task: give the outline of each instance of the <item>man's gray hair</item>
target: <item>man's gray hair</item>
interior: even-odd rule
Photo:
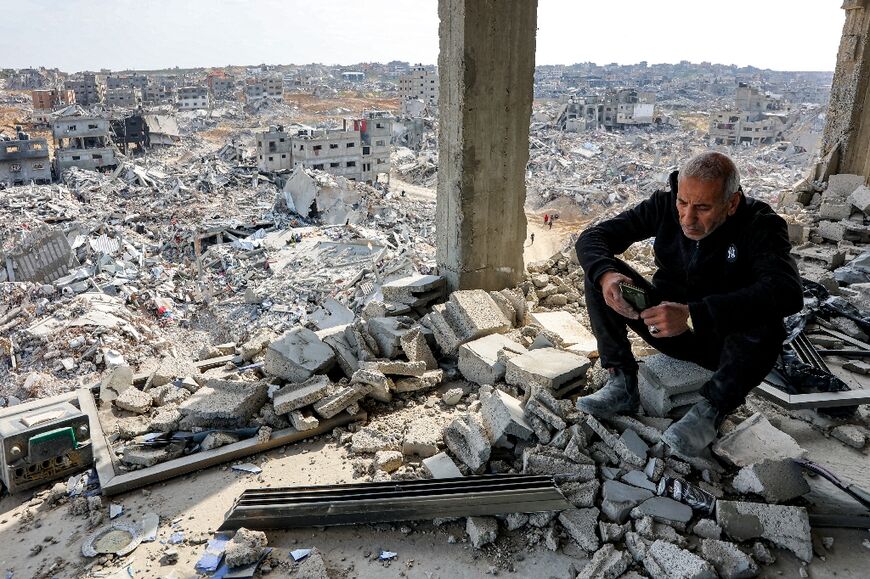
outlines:
[[[726,155],[716,152],[706,152],[696,156],[687,162],[679,171],[679,178],[693,178],[703,181],[721,181],[724,185],[724,195],[723,202],[728,202],[732,196],[740,187],[740,175],[734,162]]]

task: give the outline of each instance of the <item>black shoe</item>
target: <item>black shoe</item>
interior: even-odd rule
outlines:
[[[714,440],[718,432],[718,428],[724,417],[708,400],[704,399],[696,403],[685,416],[670,426],[662,435],[662,439],[675,453],[689,457],[699,456]]]
[[[617,415],[637,413],[639,406],[639,400],[638,381],[636,373],[626,373],[619,368],[609,369],[611,376],[603,387],[595,393],[577,399],[576,407],[581,411],[599,418],[605,418]]]

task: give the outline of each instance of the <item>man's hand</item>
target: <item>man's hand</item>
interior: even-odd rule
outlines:
[[[613,270],[602,275],[600,283],[606,304],[619,314],[630,319],[637,319],[640,317],[637,311],[623,298],[619,284],[622,283],[632,284],[634,280]]]
[[[661,304],[644,310],[640,315],[651,334],[658,338],[669,337],[680,335],[688,330],[687,320],[690,314],[688,305],[671,302],[662,302]],[[651,331],[654,326],[658,332]]]

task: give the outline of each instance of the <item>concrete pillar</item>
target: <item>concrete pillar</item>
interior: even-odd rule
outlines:
[[[440,36],[439,73],[439,161],[436,217],[437,229],[437,260],[440,274],[447,276],[450,289],[479,288],[491,290],[512,286],[521,281],[524,267],[523,246],[526,237],[525,196],[525,171],[528,159],[529,129],[533,90],[537,0],[439,0]]]
[[[842,6],[846,13],[846,19],[843,29],[832,86],[828,113],[821,148],[821,163],[817,169],[815,178],[826,179],[828,175],[840,173],[860,174],[870,177],[870,89],[870,43],[867,38],[870,31],[870,12],[867,8],[867,0],[845,0]]]

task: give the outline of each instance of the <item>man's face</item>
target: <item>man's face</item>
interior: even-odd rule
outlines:
[[[734,194],[728,202],[724,202],[724,184],[722,180],[710,181],[701,180],[691,177],[681,178],[678,185],[677,206],[681,228],[685,236],[692,240],[698,241],[708,236],[730,216],[734,214],[739,204],[740,194]]]

